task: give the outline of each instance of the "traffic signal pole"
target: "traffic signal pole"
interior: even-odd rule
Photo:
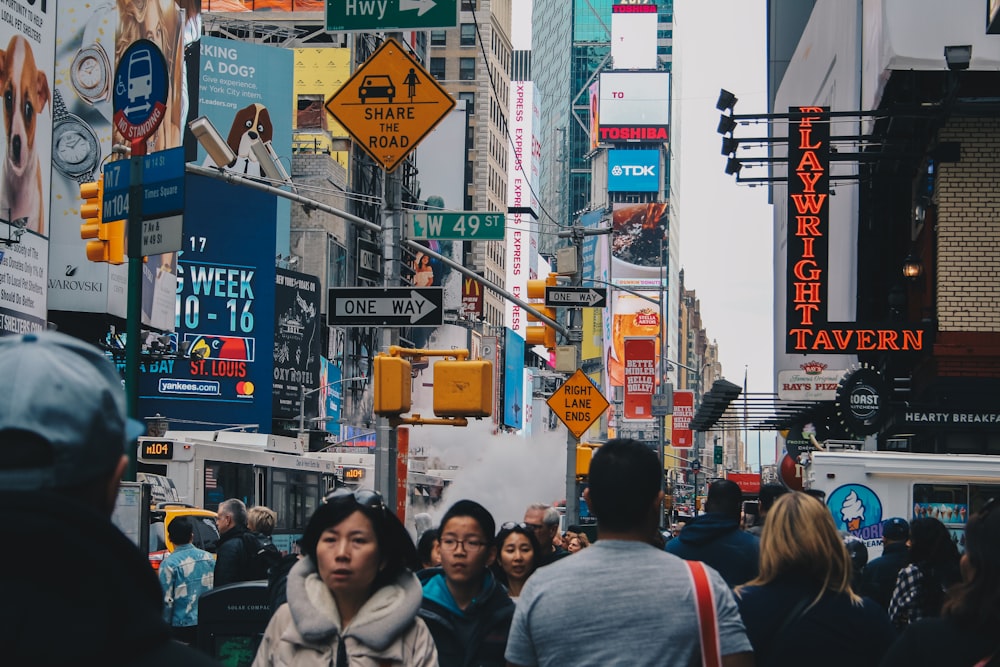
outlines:
[[[142,272],[142,206],[144,197],[143,178],[145,147],[145,139],[132,143],[130,160],[129,205],[127,220],[127,246],[126,253],[128,260],[127,289],[126,358],[125,384],[128,414],[135,419],[139,419],[139,388],[141,344]],[[129,449],[129,461],[124,480],[135,481],[137,473],[136,448]]]

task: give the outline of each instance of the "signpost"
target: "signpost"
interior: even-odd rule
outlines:
[[[326,32],[349,31],[355,32],[374,31],[406,31],[418,29],[443,28],[453,28],[458,26],[457,0],[392,0],[380,2],[369,2],[354,0],[326,0]]]
[[[610,405],[608,401],[582,370],[579,369],[549,397],[547,403],[574,436],[578,439],[597,421]]]
[[[405,216],[410,239],[444,240],[503,240],[505,236],[506,214],[493,212],[410,212]]]
[[[184,147],[178,147],[139,157],[142,161],[142,172],[141,241],[139,257],[173,252],[181,249],[184,200]],[[121,160],[105,164],[104,172],[103,222],[109,222],[127,218],[130,212],[129,199],[131,163]]]
[[[454,107],[455,101],[422,66],[396,40],[388,38],[337,92],[326,103],[326,109],[352,136],[361,147],[388,172],[392,172],[419,143]],[[390,29],[381,24],[375,29],[382,31]]]
[[[389,288],[369,288],[347,287],[329,289],[328,315],[330,325],[407,327],[440,326],[443,322],[443,287],[413,288],[409,287]]]
[[[545,305],[551,307],[592,308],[605,308],[607,303],[607,288],[600,288],[577,286],[547,286],[545,290]]]

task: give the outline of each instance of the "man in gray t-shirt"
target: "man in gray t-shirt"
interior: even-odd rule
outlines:
[[[633,440],[615,438],[599,448],[591,463],[589,488],[585,492],[589,509],[597,517],[599,539],[593,546],[535,572],[523,588],[511,626],[505,657],[512,666],[573,666],[624,664],[688,667],[701,664],[698,623],[690,574],[685,562],[650,545],[649,538],[656,529],[661,497],[659,461],[650,448]],[[752,652],[733,594],[716,571],[706,567],[714,595],[723,666],[740,667],[753,665]]]

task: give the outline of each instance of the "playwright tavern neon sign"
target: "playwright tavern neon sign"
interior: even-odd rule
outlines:
[[[830,125],[827,107],[802,106],[789,108],[793,118],[789,123],[788,148],[788,223],[786,279],[786,353],[837,353],[850,354],[867,351],[920,351],[926,346],[924,329],[852,323],[828,322],[829,224],[829,205]]]

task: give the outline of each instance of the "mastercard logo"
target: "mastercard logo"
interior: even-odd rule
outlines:
[[[250,381],[241,381],[236,383],[236,392],[238,396],[248,397],[252,397],[254,393],[254,383]]]

